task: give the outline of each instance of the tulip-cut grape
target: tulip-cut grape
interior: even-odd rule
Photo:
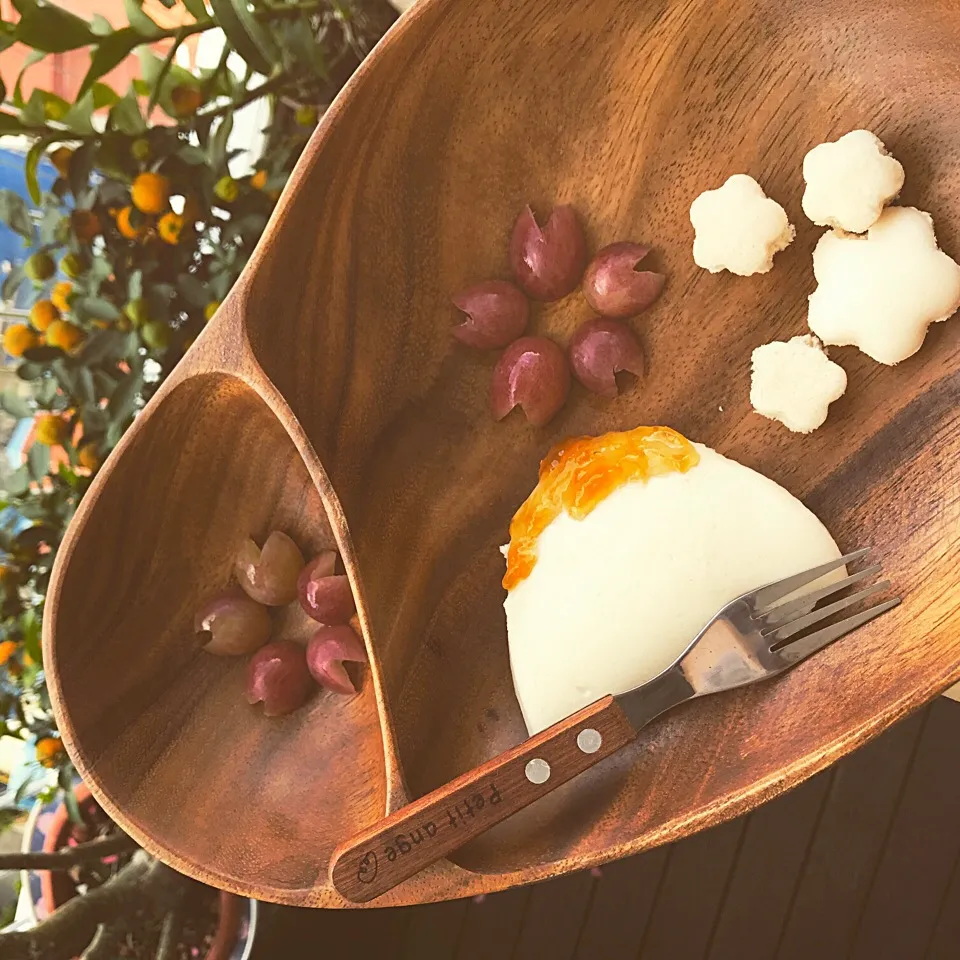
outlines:
[[[615,374],[625,370],[640,378],[644,371],[644,356],[638,340],[632,330],[620,321],[604,318],[596,318],[583,323],[573,335],[569,347],[570,362],[576,377],[587,389],[602,396],[613,398],[619,394]]]
[[[362,642],[349,625],[321,626],[309,642],[307,649],[307,665],[312,676],[321,685],[341,694],[352,694],[357,691],[342,662],[347,661],[362,663],[367,661],[367,655]]]
[[[556,301],[572,292],[581,281],[587,261],[585,236],[576,214],[570,205],[562,205],[554,208],[545,225],[541,229],[529,205],[522,211],[515,224],[509,245],[509,259],[511,268],[518,285],[533,299],[541,301]]]
[[[329,625],[337,625],[347,623],[355,612],[355,604],[348,578],[344,575],[333,575],[335,554],[324,552],[305,566],[298,580],[298,597],[302,608],[313,620]]]
[[[651,271],[638,271],[637,267],[650,251],[649,246],[626,242],[618,242],[602,248],[589,264],[583,278],[582,288],[585,298],[591,307],[602,316],[613,318],[628,318],[645,310],[660,296],[665,282],[665,275]]]
[[[516,341],[505,350],[494,370],[491,382],[491,408],[495,419],[501,420],[517,406],[521,407],[528,421],[535,426],[544,426],[563,406],[570,389],[570,373],[566,358],[561,348],[551,340],[541,337],[525,337]]]
[[[466,345],[479,349],[494,349],[504,347],[523,334],[529,318],[529,303],[523,292],[510,282],[497,280],[479,283],[464,290],[453,298],[453,304],[467,316],[452,332],[454,337]]]
[[[307,666],[305,647],[288,640],[270,643],[263,647],[253,656],[248,664],[246,686],[246,699],[251,705],[262,702],[264,714],[269,717],[285,715],[297,709],[305,703],[314,687],[313,681]]]
[[[271,620],[267,609],[235,588],[211,598],[195,614],[194,628],[205,650],[216,655],[233,656],[248,654],[259,648],[268,640],[271,628]]]
[[[261,550],[252,539],[245,540],[235,561],[234,569],[235,575],[242,588],[252,599],[269,606],[281,606],[293,602],[297,596],[297,579],[304,566],[303,556],[291,538],[280,531],[274,531],[267,538]]]

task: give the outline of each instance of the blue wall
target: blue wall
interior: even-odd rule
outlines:
[[[8,189],[20,195],[30,204],[26,188],[24,171],[25,155],[16,151],[0,148],[0,189]],[[30,249],[25,247],[23,238],[11,230],[4,224],[0,223],[0,262],[22,263],[30,254]],[[38,169],[38,179],[42,190],[47,191],[52,187],[57,175],[55,169],[49,161],[43,160]],[[29,306],[29,291],[23,285],[14,305],[20,307]]]

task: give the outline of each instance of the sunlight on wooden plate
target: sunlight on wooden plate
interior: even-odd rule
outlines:
[[[952,593],[956,575],[960,321],[935,325],[919,354],[895,368],[882,368],[850,349],[835,351],[851,382],[823,429],[804,439],[749,412],[749,354],[760,342],[802,333],[817,231],[800,213],[802,156],[813,144],[865,125],[879,134],[908,171],[904,199],[934,213],[942,247],[960,255],[960,22],[948,2],[785,0],[505,0],[496,4],[425,0],[378,47],[318,129],[250,266],[220,313],[133,428],[86,498],[59,558],[45,621],[45,660],[64,738],[84,777],[111,813],[152,851],[187,873],[246,895],[300,905],[343,906],[328,880],[329,851],[361,827],[521,739],[523,730],[508,671],[498,549],[549,445],[566,436],[663,422],[769,475],[814,508],[844,548],[871,543],[905,602],[901,608],[776,682],[696,704],[656,723],[625,753],[374,903],[379,906],[474,894],[602,863],[730,818],[815,773],[960,677],[960,634]],[[506,239],[515,215],[528,200],[541,210],[566,201],[581,211],[592,247],[623,238],[652,243],[669,281],[661,301],[638,321],[649,364],[648,378],[614,403],[587,396],[579,387],[549,429],[535,430],[517,414],[494,424],[486,406],[493,359],[453,344],[451,293],[473,281],[506,274]],[[281,722],[267,720],[241,699],[242,665],[198,652],[188,624],[200,596],[225,584],[238,540],[283,528],[309,549],[338,542],[353,581],[372,664],[355,701],[325,695]],[[749,172],[786,208],[799,234],[768,275],[742,279],[695,269],[687,210],[693,197],[735,172]],[[535,329],[564,340],[589,311],[573,297],[536,313]]]

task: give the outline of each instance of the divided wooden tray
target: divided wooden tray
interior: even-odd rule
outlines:
[[[772,685],[700,702],[655,724],[631,750],[379,900],[374,907],[457,897],[551,876],[639,851],[735,816],[816,772],[960,678],[957,603],[960,319],[934,326],[921,353],[896,368],[882,368],[852,350],[837,351],[851,382],[823,430],[802,439],[748,412],[749,353],[762,341],[802,333],[816,231],[800,213],[800,163],[812,144],[864,125],[876,131],[907,168],[906,200],[934,213],[943,248],[960,256],[960,20],[947,0],[499,0],[424,0],[385,39],[324,117],[246,273],[210,326],[128,433],[83,503],[60,556],[47,606],[43,650],[61,729],[79,770],[105,808],[148,849],[184,872],[237,893],[297,905],[345,907],[327,877],[333,846],[372,821],[522,738],[523,729],[508,674],[498,548],[548,446],[562,436],[664,422],[771,476],[808,502],[843,545],[872,543],[905,601],[900,609]],[[642,384],[614,403],[588,397],[577,387],[565,411],[544,431],[515,416],[494,424],[486,407],[492,361],[452,344],[450,293],[469,282],[506,273],[506,236],[515,214],[528,200],[540,207],[571,201],[583,215],[592,247],[624,237],[651,242],[670,281],[663,299],[638,322],[651,368]],[[349,702],[327,695],[280,722],[265,719],[242,700],[244,663],[205,656],[192,642],[191,618],[199,599],[226,581],[239,540],[283,528],[310,549],[336,542],[348,565],[372,664],[360,696]],[[707,275],[692,264],[688,206],[694,195],[737,171],[753,174],[788,210],[799,236],[768,275],[746,279]],[[535,327],[563,339],[588,313],[577,297],[540,311]]]

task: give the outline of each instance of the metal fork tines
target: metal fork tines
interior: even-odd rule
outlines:
[[[636,730],[653,718],[690,699],[731,690],[780,675],[829,644],[895,607],[900,601],[898,597],[868,605],[838,620],[838,616],[891,586],[885,581],[865,587],[863,582],[880,571],[879,565],[867,565],[852,573],[849,566],[865,558],[869,550],[862,549],[745,594],[724,606],[695,638],[682,656],[655,679],[615,698]],[[861,588],[849,593],[856,584]]]
[[[865,558],[869,550],[862,549],[740,596],[721,610],[694,641],[677,664],[657,682],[666,689],[673,683],[689,697],[721,692],[778,675],[848,633],[895,607],[900,602],[898,597],[864,605],[865,601],[890,588],[887,581],[866,585],[867,579],[880,572],[880,565],[866,565],[851,573],[849,567]],[[676,692],[671,687],[664,703]]]
[[[837,614],[889,589],[891,583],[885,580],[835,598],[882,570],[879,564],[869,565],[790,599],[791,595],[841,569],[866,558],[870,548],[863,548],[807,571],[766,586],[755,592],[752,598],[754,629],[758,631],[769,651],[780,655],[787,664],[795,663],[898,605],[900,598],[891,598],[872,605],[840,620],[834,620]],[[809,633],[804,632],[823,623],[821,628]]]

